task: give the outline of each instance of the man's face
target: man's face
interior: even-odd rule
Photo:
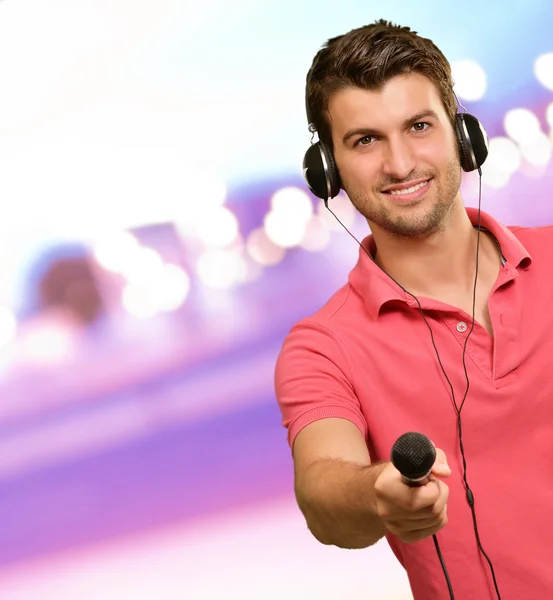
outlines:
[[[461,170],[454,132],[437,90],[431,80],[417,73],[394,77],[378,90],[371,91],[357,88],[349,88],[338,91],[330,98],[329,111],[335,157],[345,191],[356,208],[368,221],[373,233],[378,229],[398,236],[427,236],[444,229],[452,215],[456,202],[461,202],[460,194]]]

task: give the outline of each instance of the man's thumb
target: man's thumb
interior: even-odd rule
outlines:
[[[445,477],[451,475],[451,470],[447,462],[447,458],[443,450],[436,448],[436,458],[434,464],[432,468],[432,473],[436,475]]]

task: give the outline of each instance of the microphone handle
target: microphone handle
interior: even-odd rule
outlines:
[[[410,487],[419,487],[423,486],[427,484],[431,481],[430,474],[428,474],[416,480],[410,479],[402,475],[402,482],[409,486]]]

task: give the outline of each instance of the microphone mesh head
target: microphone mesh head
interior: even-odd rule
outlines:
[[[409,479],[418,479],[426,476],[430,471],[434,463],[436,456],[436,452],[434,446],[430,440],[422,434],[415,432],[409,432],[402,435],[395,443],[392,449],[391,460],[397,470],[404,476]]]

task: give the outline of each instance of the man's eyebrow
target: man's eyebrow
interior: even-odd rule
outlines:
[[[378,130],[371,128],[357,128],[348,131],[343,137],[342,141],[344,145],[353,137],[360,136],[360,137],[369,136],[377,136],[381,134]],[[414,123],[418,122],[425,118],[431,117],[438,120],[438,115],[432,110],[428,109],[412,116],[405,120],[402,127],[406,128]]]

